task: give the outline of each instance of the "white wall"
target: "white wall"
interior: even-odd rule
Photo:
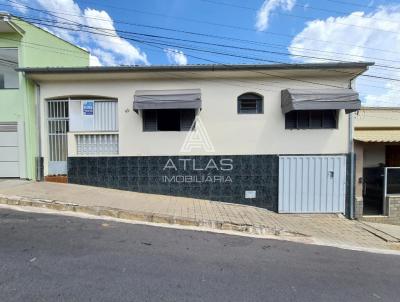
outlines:
[[[375,129],[384,128],[400,128],[400,108],[390,107],[383,107],[379,108],[373,107],[368,108],[364,108],[357,113],[353,115],[354,117],[354,126],[356,129],[369,128],[377,128]]]
[[[342,109],[339,115],[338,129],[294,130],[286,130],[284,116],[281,111],[280,102],[280,90],[288,88],[321,88],[321,86],[295,81],[263,78],[265,79],[218,79],[206,80],[202,79],[182,80],[173,79],[169,80],[136,80],[77,82],[46,82],[40,83],[41,87],[42,116],[46,117],[44,101],[58,96],[81,95],[94,95],[118,99],[120,156],[178,155],[185,138],[187,132],[143,132],[141,116],[132,110],[133,98],[135,90],[186,89],[200,88],[202,96],[202,109],[198,115],[204,124],[217,155],[276,154],[317,154],[348,153],[348,117]],[[237,97],[246,92],[255,92],[264,96],[264,114],[242,115],[237,115]],[[348,81],[336,78],[307,78],[307,81],[339,85],[347,89]],[[43,137],[47,138],[46,123],[44,118],[42,124]],[[46,138],[43,142],[44,157],[48,149]],[[202,155],[207,153],[200,151],[190,155]],[[69,150],[69,155],[74,155],[76,150]]]

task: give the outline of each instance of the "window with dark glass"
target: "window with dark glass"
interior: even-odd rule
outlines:
[[[153,110],[143,110],[143,131],[189,131],[191,128],[195,120],[195,109],[155,109]]]
[[[262,114],[263,112],[263,97],[260,95],[253,93],[245,93],[238,97],[238,114]]]
[[[19,81],[18,72],[15,70],[18,66],[18,50],[15,48],[0,48],[0,89],[15,89],[19,87]]]
[[[285,129],[329,129],[337,128],[337,110],[300,110],[298,111],[292,111],[285,114]]]

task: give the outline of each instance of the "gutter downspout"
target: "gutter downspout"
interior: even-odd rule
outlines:
[[[36,91],[35,110],[36,108],[36,124],[37,138],[36,136],[37,142],[37,153],[38,155],[36,159],[36,180],[38,181],[42,181],[43,179],[43,166],[42,147],[41,120],[40,99],[40,85],[37,83],[35,83]]]
[[[355,210],[355,192],[354,194],[355,186],[355,162],[354,157],[355,159],[354,148],[354,144],[353,137],[354,139],[353,118],[353,113],[349,113],[349,124],[348,135],[349,139],[348,144],[348,151],[350,155],[350,193],[349,191],[350,199],[350,205],[349,218],[354,220],[355,216],[354,214]],[[362,71],[349,80],[349,88],[352,89],[354,85],[353,84],[357,76],[361,75],[365,71]]]
[[[350,208],[349,215],[350,219],[354,219],[355,202],[354,198],[354,190],[355,184],[354,177],[354,154],[353,133],[353,113],[349,113],[349,143],[350,163]]]

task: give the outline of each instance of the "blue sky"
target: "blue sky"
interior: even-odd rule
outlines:
[[[400,70],[400,0],[389,1],[379,0],[368,1],[358,0],[257,0],[248,1],[230,0],[150,0],[143,1],[78,0],[0,0],[3,10],[11,11],[16,15],[28,18],[57,35],[89,50],[92,54],[92,64],[97,65],[229,63],[325,62],[338,60],[349,61],[375,61],[379,66],[372,68],[368,73],[376,78],[363,78],[358,81],[358,89],[361,93],[365,104],[385,106],[398,105],[400,88]],[[84,24],[83,28],[77,24]]]

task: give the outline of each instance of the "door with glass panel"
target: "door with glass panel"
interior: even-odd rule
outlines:
[[[48,170],[48,175],[63,175],[67,174],[67,159],[68,153],[67,138],[67,134],[69,130],[69,105],[68,100],[51,100],[47,102],[48,130],[49,161]]]

